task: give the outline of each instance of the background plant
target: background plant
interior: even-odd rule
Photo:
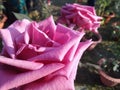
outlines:
[[[5,8],[3,4],[3,1],[6,1],[4,0],[0,0],[0,14],[3,14],[3,11]]]
[[[116,59],[112,58],[108,58],[110,59],[105,59],[105,60],[101,66],[103,70],[111,76],[115,77],[116,78],[120,78],[120,74],[119,76],[120,70],[120,61]]]
[[[103,16],[104,14],[108,14],[109,12],[114,11],[114,13],[116,13],[119,17],[120,13],[119,11],[120,9],[120,0],[96,0],[95,9],[96,7],[97,13],[98,15]]]
[[[97,0],[95,6],[95,7],[97,11],[96,11],[98,15],[103,16],[105,12],[107,7],[111,4],[112,0]]]

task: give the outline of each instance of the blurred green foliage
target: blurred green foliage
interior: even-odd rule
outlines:
[[[110,13],[108,12],[113,12],[114,10],[114,13],[117,13],[115,14],[119,16],[120,14],[119,9],[120,11],[120,0],[96,0],[95,9],[96,7],[97,13],[98,15],[103,16],[105,14]]]

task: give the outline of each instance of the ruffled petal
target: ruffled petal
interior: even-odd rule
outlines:
[[[83,29],[92,31],[96,33],[98,33],[98,30],[97,30],[100,25],[100,23],[102,19],[102,18],[96,15],[95,8],[90,6],[84,5],[82,5],[74,3],[75,4],[66,4],[66,5],[62,7],[61,11],[61,15],[59,19],[58,17],[58,23],[62,23],[67,25],[68,27],[72,25],[70,24],[74,24],[74,28],[76,29],[76,27],[79,28],[83,28]],[[95,25],[95,22],[99,23],[99,25]]]
[[[79,33],[81,32],[77,32],[70,29],[64,26],[59,24],[57,27],[56,34],[54,41],[61,43],[61,46],[53,48],[54,49],[50,51],[37,56],[29,59],[31,62],[31,60],[34,61],[45,61],[43,62],[47,61],[45,62],[50,61],[62,61],[65,56],[69,51],[76,43],[76,41],[79,42],[83,36],[85,34],[83,32]],[[71,55],[70,57],[72,57]]]

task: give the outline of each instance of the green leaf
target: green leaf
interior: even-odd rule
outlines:
[[[32,19],[26,15],[25,14],[17,13],[13,12],[13,13],[16,18],[16,19],[20,20],[24,19],[28,19],[28,20],[32,21]]]

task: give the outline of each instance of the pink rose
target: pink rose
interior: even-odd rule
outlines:
[[[61,15],[57,21],[57,22],[65,24],[70,27],[73,26],[71,27],[76,27],[81,28],[87,30],[94,31],[92,32],[98,33],[98,30],[97,30],[100,25],[100,22],[102,21],[100,21],[102,18],[96,15],[95,8],[91,6],[87,6],[78,4],[74,3],[76,4],[66,4],[66,5],[62,7],[61,11]]]
[[[61,23],[66,25],[68,27],[73,28],[81,32],[81,31],[85,31],[83,32],[87,33],[86,30],[88,30],[88,32],[92,32],[94,36],[97,39],[92,41],[94,41],[94,43],[87,49],[91,50],[94,49],[96,45],[102,41],[102,37],[99,32],[98,29],[100,26],[100,22],[101,24],[102,17],[96,15],[95,8],[91,6],[77,4],[75,3],[73,4],[66,4],[66,5],[62,7],[61,12],[61,16],[58,18],[57,23]],[[84,35],[84,40],[87,40],[85,36]]]
[[[52,16],[45,20],[38,23],[37,23],[33,21],[31,22],[25,19],[23,20],[19,20],[15,22],[7,28],[5,29],[1,29],[0,32],[3,42],[3,49],[0,58],[0,78],[1,76],[0,83],[0,90],[6,90],[10,89],[21,90],[74,90],[74,82],[76,74],[77,68],[78,63],[83,53],[92,43],[93,42],[89,40],[85,42],[80,42],[80,41],[84,34],[84,32],[78,32],[64,26],[60,24],[56,25],[55,24]]]

